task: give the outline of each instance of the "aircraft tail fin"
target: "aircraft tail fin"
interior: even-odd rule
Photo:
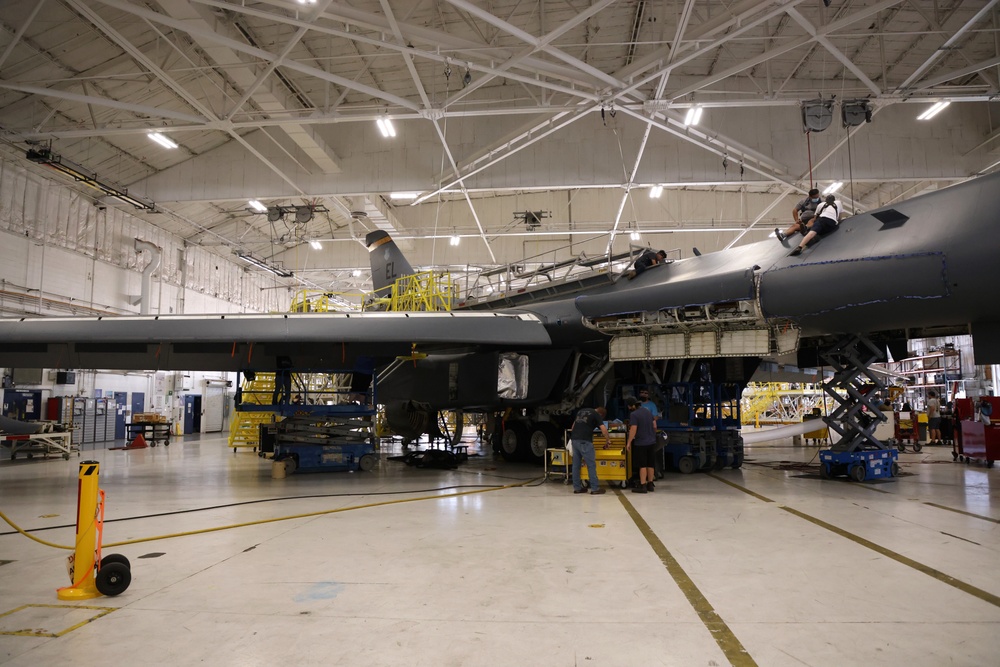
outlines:
[[[376,291],[388,288],[400,277],[413,274],[413,269],[401,251],[388,233],[380,229],[366,234],[365,242],[369,252],[373,286]]]

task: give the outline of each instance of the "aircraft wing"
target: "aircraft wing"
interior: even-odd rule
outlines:
[[[189,316],[135,316],[84,318],[27,318],[0,320],[0,366],[18,367],[192,370],[237,370],[251,368],[274,368],[277,356],[288,356],[296,368],[342,368],[355,366],[359,359],[380,360],[410,353],[415,344],[418,350],[531,346],[545,346],[552,342],[540,320],[533,315],[486,312],[444,312],[414,313],[374,312],[370,313],[297,313],[264,315],[228,314]]]

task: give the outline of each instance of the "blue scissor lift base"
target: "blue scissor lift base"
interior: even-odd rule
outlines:
[[[840,448],[836,445],[830,449],[820,451],[821,477],[826,478],[842,475],[847,475],[857,482],[884,479],[892,479],[898,476],[899,471],[897,450],[893,448],[877,448],[871,444],[854,449],[846,447]]]

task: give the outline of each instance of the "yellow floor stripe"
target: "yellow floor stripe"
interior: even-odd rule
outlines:
[[[981,515],[962,510],[924,501],[923,504],[940,509],[957,513],[971,517],[991,522],[1000,524],[1000,519],[996,519],[991,517]]]
[[[771,503],[775,502],[775,501],[728,480],[710,473],[706,473],[708,476],[756,498],[764,502]]]
[[[623,494],[617,488],[615,492],[625,509],[668,571],[732,665],[736,667],[756,667],[757,663],[752,658],[735,635],[721,618],[655,533]]]
[[[781,509],[865,547],[945,583],[986,602],[1000,607],[1000,596],[995,595],[893,551],[859,536],[788,506],[778,505]],[[712,474],[707,475],[711,477],[748,494],[766,502],[776,502],[741,486]]]
[[[817,525],[857,543],[885,556],[934,578],[993,605],[1000,607],[1000,597],[978,588],[935,569],[876,544],[866,539],[848,532],[814,517],[785,506],[779,506],[784,510]]]

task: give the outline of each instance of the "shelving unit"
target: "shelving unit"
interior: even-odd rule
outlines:
[[[922,407],[925,403],[928,390],[937,389],[943,403],[954,399],[953,383],[963,380],[960,351],[946,348],[934,353],[909,358],[889,364],[891,370],[907,378],[907,390],[913,399],[920,399],[916,402]],[[914,409],[919,406],[914,404]]]

